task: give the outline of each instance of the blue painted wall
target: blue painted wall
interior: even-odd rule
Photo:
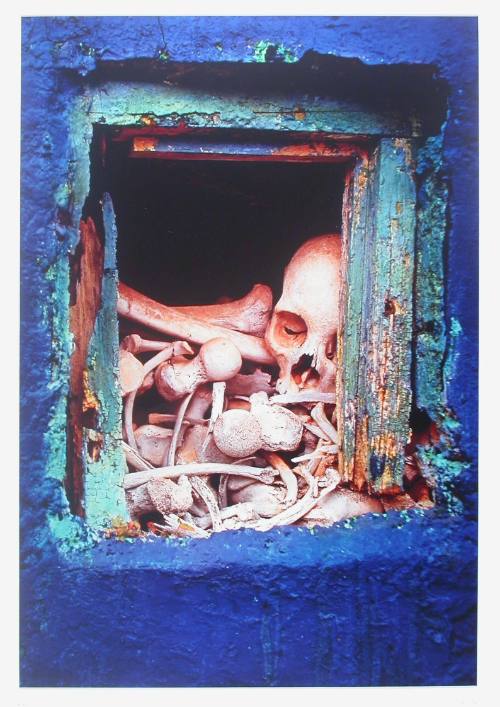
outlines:
[[[477,26],[474,18],[136,18],[28,18],[23,21],[22,152],[22,329],[21,482],[22,526],[21,549],[21,680],[24,685],[342,685],[467,684],[475,682],[475,510],[477,446]],[[94,545],[85,524],[70,519],[58,469],[47,468],[49,458],[64,461],[65,437],[48,425],[58,414],[67,378],[67,347],[58,322],[49,317],[47,303],[61,293],[55,264],[76,246],[78,224],[73,221],[68,107],[99,62],[143,58],[164,61],[258,61],[266,58],[267,42],[278,48],[276,58],[298,59],[309,50],[377,65],[414,63],[431,64],[449,87],[449,112],[444,134],[445,171],[450,193],[446,262],[446,311],[450,353],[445,368],[446,403],[456,419],[455,445],[469,463],[456,481],[456,492],[464,503],[464,514],[453,518],[442,511],[372,517],[313,533],[295,528],[263,534],[226,533],[202,542],[106,542]],[[66,544],[56,543],[54,533],[67,525]]]

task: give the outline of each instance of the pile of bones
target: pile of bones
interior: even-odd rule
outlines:
[[[123,398],[123,443],[128,469],[124,482],[130,517],[158,534],[204,538],[214,532],[245,527],[263,531],[282,525],[326,525],[364,513],[385,511],[380,499],[351,490],[342,484],[338,469],[338,439],[335,407],[336,357],[341,241],[339,235],[329,234],[310,239],[299,248],[285,270],[282,295],[273,309],[271,288],[259,283],[241,300],[199,306],[177,307],[165,306],[120,283],[117,312],[131,331],[156,331],[162,341],[147,339],[135,332],[122,337],[120,348],[120,382]],[[161,405],[149,410],[141,402],[153,388]]]

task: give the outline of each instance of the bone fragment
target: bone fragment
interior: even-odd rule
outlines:
[[[195,353],[186,341],[173,342],[155,341],[142,339],[138,334],[133,334],[124,337],[120,344],[120,349],[134,354],[150,352],[157,352],[169,347],[173,346],[172,355],[179,355],[186,354],[191,355]]]
[[[311,433],[316,437],[322,439],[326,441],[329,439],[325,432],[322,431],[317,425],[310,423],[304,422],[303,424],[305,429],[309,431]]]
[[[256,417],[249,411],[238,409],[232,409],[225,412],[218,418],[215,424],[213,434],[215,443],[219,449],[229,456],[238,459],[252,454],[260,448],[261,444],[261,427]]]
[[[207,463],[190,464],[169,466],[126,474],[124,481],[124,488],[128,490],[145,483],[154,478],[163,478],[176,479],[182,475],[191,476],[203,476],[207,474],[228,474],[238,476],[244,476],[261,482],[265,484],[272,484],[276,473],[273,469],[267,468],[260,468],[243,465],[215,463]]]
[[[232,459],[219,450],[211,436],[208,437],[208,441],[205,445],[207,429],[205,425],[194,425],[186,431],[182,444],[179,448],[176,457],[177,465],[206,462],[227,463],[232,463]]]
[[[215,423],[219,416],[223,413],[225,398],[226,382],[214,382],[212,389],[212,408],[208,428],[206,434],[206,445],[212,433]]]
[[[249,293],[241,299],[221,304],[173,307],[177,312],[211,324],[246,333],[263,336],[271,315],[272,305],[272,291],[270,287],[260,284],[256,284]]]
[[[260,448],[267,451],[275,451],[279,450],[290,451],[297,449],[302,439],[303,427],[302,421],[294,413],[282,406],[269,404],[266,393],[261,392],[253,394],[250,398],[251,412],[257,419],[261,428],[261,441]]]
[[[126,395],[133,391],[138,389],[144,378],[144,366],[133,354],[122,349],[119,353],[119,377],[122,396]]]
[[[222,529],[222,521],[220,511],[214,491],[203,478],[194,476],[189,480],[195,492],[204,502],[208,509],[211,520],[211,522],[214,532],[220,532]]]
[[[258,515],[266,518],[270,518],[281,512],[285,507],[286,490],[282,487],[273,485],[266,485],[258,482],[254,482],[235,490],[228,489],[228,497],[231,504],[242,503],[250,503]]]
[[[163,461],[163,465],[173,466],[175,463],[175,457],[181,431],[183,419],[192,397],[194,393],[190,393],[182,403],[178,410],[177,417],[172,434],[171,442],[169,448],[165,450]]]
[[[223,509],[228,506],[227,489],[228,480],[231,478],[229,475],[221,475],[219,481],[218,491],[218,495],[219,507]]]
[[[141,471],[150,469],[154,468],[152,464],[141,457],[139,453],[134,448],[129,445],[124,441],[122,441],[122,446],[125,454],[126,462],[136,470]]]
[[[384,513],[384,508],[381,502],[377,498],[343,488],[338,489],[333,492],[322,492],[315,508],[310,510],[304,516],[304,521],[314,521],[326,525],[330,525],[336,522],[368,513]]]
[[[286,505],[290,505],[296,502],[298,494],[298,489],[297,478],[286,462],[277,454],[273,452],[268,452],[263,454],[268,463],[279,472],[281,478],[287,489],[287,493],[284,502]]]
[[[140,386],[137,391],[137,395],[141,395],[148,391],[154,386],[154,372],[150,371],[144,378]]]
[[[321,446],[320,450],[305,454],[294,457],[290,460],[294,463],[298,463],[316,458],[321,459],[325,453],[331,454],[333,453],[337,453],[338,449],[336,445],[326,445],[322,447]]]
[[[155,374],[155,382],[160,393],[167,401],[177,400],[192,392],[199,386],[207,382],[219,382],[228,380],[238,373],[242,364],[242,359],[238,348],[228,339],[218,337],[211,340],[202,345],[197,356],[191,360],[183,358],[173,358],[159,366]]]
[[[245,410],[250,411],[251,406],[249,400],[241,396],[235,397],[229,399],[227,403],[227,410],[236,409],[241,409]]]
[[[238,503],[221,509],[220,514],[221,518],[223,521],[236,516],[238,520],[243,522],[256,519],[256,512],[251,503]],[[211,523],[211,517],[209,513],[197,519],[196,525],[204,529],[209,528]]]
[[[127,286],[120,282],[118,297],[117,310],[119,315],[167,335],[202,344],[214,338],[223,337],[233,342],[239,350],[243,358],[266,365],[275,365],[275,359],[268,350],[263,339],[203,322],[191,316],[181,313],[174,308],[160,304]]]
[[[123,414],[125,436],[127,441],[131,448],[137,452],[139,451],[136,443],[133,425],[133,409],[137,392],[137,390],[132,390],[125,398]]]
[[[312,510],[320,501],[323,498],[329,494],[337,487],[340,482],[340,475],[336,471],[328,487],[323,489],[316,499],[313,495],[313,489],[310,487],[304,496],[293,505],[271,518],[260,520],[254,523],[248,525],[259,531],[267,531],[274,527],[293,523],[297,521]]]
[[[298,475],[305,480],[308,486],[312,491],[312,495],[315,499],[319,493],[318,479],[311,474],[308,464],[300,463],[294,467],[294,473]]]
[[[165,516],[172,512],[182,513],[188,510],[193,502],[191,486],[187,477],[181,476],[177,483],[168,479],[152,479],[148,483],[136,488],[126,491],[127,504],[132,518],[137,518],[146,513],[158,511]]]
[[[272,396],[268,401],[272,404],[279,404],[284,405],[291,404],[315,402],[321,402],[329,404],[334,404],[336,401],[336,394],[331,392],[324,392],[318,391],[306,390],[300,392],[277,395]]]
[[[176,414],[158,413],[148,413],[148,423],[155,425],[167,425],[170,423],[175,423],[177,416]],[[209,421],[207,419],[195,418],[185,415],[184,419],[182,424],[187,426],[192,425],[206,425]]]
[[[207,423],[209,422],[204,418],[212,403],[212,389],[207,383],[196,388],[194,395],[186,412],[186,419],[200,419]]]
[[[173,355],[175,351],[185,350],[185,342],[173,342],[166,346],[154,356],[145,363],[143,367],[143,376],[136,389],[132,390],[126,397],[124,408],[124,426],[128,444],[134,449],[138,451],[133,428],[133,409],[136,396],[144,382],[149,375],[155,368]],[[120,355],[125,354],[130,356],[134,356],[127,352],[120,352]]]
[[[327,417],[324,410],[324,403],[318,403],[311,411],[311,416],[318,426],[336,446],[339,441],[337,431]]]
[[[172,435],[172,430],[162,427],[154,425],[144,425],[137,428],[134,433],[137,446],[140,456],[153,465],[157,467],[161,466],[164,457],[167,453],[171,443]]]
[[[179,537],[208,538],[210,537],[210,533],[200,528],[193,524],[183,520],[176,515],[172,513],[165,517],[165,524],[152,523],[152,526],[158,530],[163,534],[172,534]]]
[[[238,374],[228,381],[226,391],[228,396],[244,396],[248,397],[254,393],[260,392],[264,392],[270,396],[276,390],[271,383],[271,375],[258,368],[251,374]]]

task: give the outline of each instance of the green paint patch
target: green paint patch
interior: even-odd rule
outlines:
[[[456,496],[454,490],[454,483],[458,476],[468,469],[470,465],[460,457],[459,452],[453,447],[452,440],[448,438],[444,444],[434,448],[418,448],[417,455],[424,476],[433,488],[437,504],[445,509],[452,515],[457,515],[463,512],[463,504]]]
[[[298,61],[297,55],[290,49],[281,43],[277,44],[269,41],[265,41],[261,40],[255,45],[253,57],[254,61],[261,63],[281,62],[288,63],[294,63]]]
[[[49,516],[48,521],[50,530],[59,552],[64,556],[73,553],[86,551],[90,549],[98,543],[100,537],[98,533],[91,528],[80,519],[68,513],[67,515],[62,516]]]

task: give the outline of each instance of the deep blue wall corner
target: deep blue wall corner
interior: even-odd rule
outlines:
[[[21,402],[21,681],[24,686],[318,685],[467,685],[476,681],[476,531],[477,443],[478,211],[477,22],[475,18],[357,17],[134,17],[24,18],[22,27]],[[67,272],[59,267],[78,243],[78,221],[72,212],[80,197],[71,156],[70,108],[101,62],[297,62],[308,52],[355,59],[370,65],[429,64],[449,88],[447,121],[443,127],[443,167],[449,196],[445,255],[447,356],[443,370],[448,431],[453,442],[448,458],[460,472],[451,482],[465,509],[463,516],[441,512],[376,515],[313,532],[292,528],[260,534],[247,531],[220,534],[205,541],[98,542],[83,522],[70,516],[63,486],[66,448],[64,421],[70,344],[63,323],[52,316],[54,302],[69,298]],[[65,536],[68,547],[55,539]]]

